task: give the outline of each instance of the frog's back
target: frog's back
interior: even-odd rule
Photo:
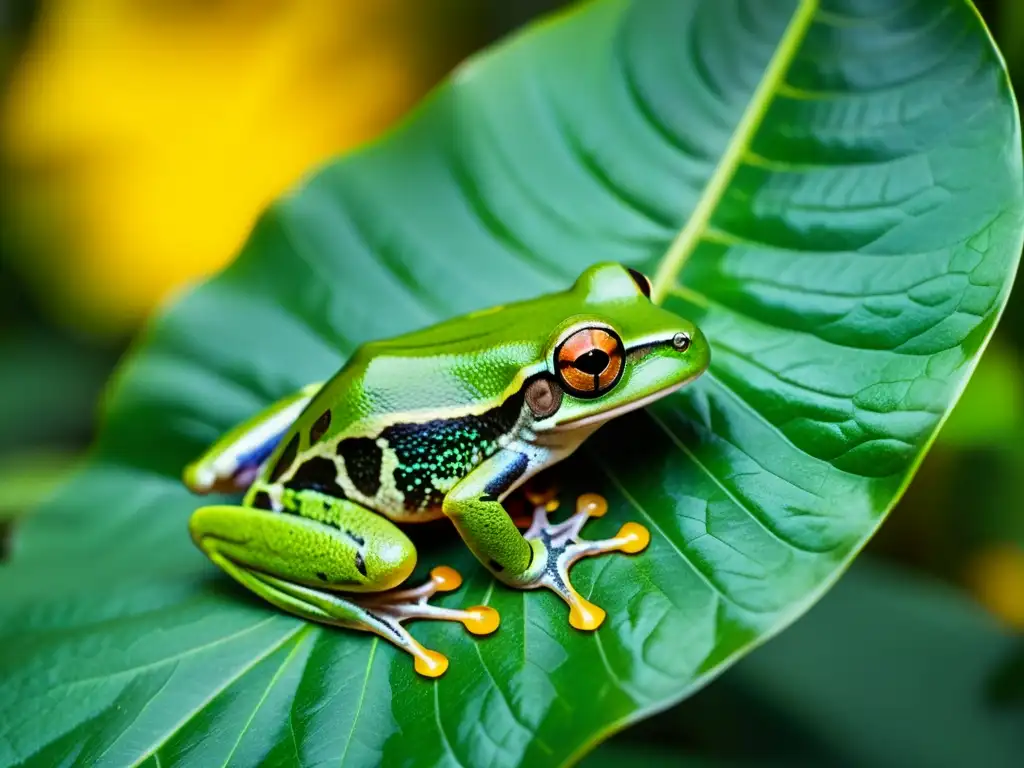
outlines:
[[[493,312],[474,318],[470,333],[464,318],[393,339],[363,345],[321,390],[298,418],[264,468],[249,497],[259,506],[268,506],[276,496],[285,507],[292,494],[309,491],[356,502],[398,521],[432,520],[440,516],[444,493],[519,431],[524,410],[520,384],[539,355],[537,341],[518,340],[508,327],[513,318]]]

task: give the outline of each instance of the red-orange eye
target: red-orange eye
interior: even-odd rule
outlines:
[[[618,381],[624,368],[624,349],[621,341],[615,333],[607,329],[592,327],[576,331],[559,346],[555,354],[556,372],[561,384],[572,394],[582,397],[595,397],[609,391]]]

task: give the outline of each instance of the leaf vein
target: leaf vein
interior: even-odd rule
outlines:
[[[366,669],[359,697],[348,736],[346,740],[345,747],[339,761],[339,765],[343,766],[350,746],[354,737],[357,723],[361,714],[366,695],[370,673],[380,638],[379,636],[374,635],[371,645],[366,664]]]
[[[728,188],[745,152],[759,128],[777,87],[783,79],[803,40],[818,7],[818,0],[801,0],[764,72],[726,147],[724,152],[707,183],[693,212],[663,257],[652,281],[652,299],[660,304],[669,290],[677,281],[685,263],[698,244],[703,231],[708,224],[717,205]]]
[[[219,683],[215,689],[211,691],[199,707],[175,724],[142,754],[133,764],[137,766],[143,762],[162,747],[188,722],[199,713],[206,709],[219,695],[266,658],[283,646],[299,632],[303,630],[304,624],[299,624],[282,638],[258,654],[241,667],[238,671]]]
[[[312,629],[312,624],[301,629],[295,636],[295,645],[283,660],[268,683],[259,699],[239,733],[230,751],[224,760],[223,767],[227,767],[246,733],[247,733],[257,713],[265,702],[274,686],[301,646],[303,637],[308,634],[307,630]]]

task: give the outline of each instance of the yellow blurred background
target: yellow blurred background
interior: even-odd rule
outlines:
[[[482,38],[482,5],[440,0],[187,0],[53,0],[42,5],[6,88],[2,140],[3,159],[9,170],[9,218],[18,228],[23,247],[18,265],[46,310],[68,324],[106,332],[131,328],[174,287],[217,271],[234,255],[260,210],[304,173],[336,153],[372,137],[395,120]]]

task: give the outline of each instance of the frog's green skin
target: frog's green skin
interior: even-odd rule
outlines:
[[[461,620],[472,632],[494,631],[498,617],[489,608],[452,611],[427,604],[430,593],[457,587],[458,576],[449,569],[435,569],[431,582],[418,589],[371,596],[401,585],[416,565],[416,549],[396,525],[449,517],[472,552],[501,581],[516,588],[550,587],[570,603],[573,626],[592,630],[604,614],[578,596],[568,581],[568,568],[577,558],[615,550],[634,552],[646,546],[646,530],[628,523],[614,539],[590,542],[577,538],[586,516],[603,512],[600,497],[587,500],[567,523],[548,525],[541,498],[533,526],[523,536],[500,502],[534,473],[567,457],[602,423],[672,392],[699,376],[708,367],[710,352],[704,336],[693,324],[651,302],[646,278],[617,264],[600,264],[586,270],[569,290],[475,313],[399,337],[363,345],[328,383],[308,386],[231,431],[185,471],[185,483],[199,493],[247,488],[241,506],[208,506],[194,512],[189,526],[196,544],[233,577],[275,605],[309,619],[376,632],[415,655],[417,670],[434,676],[445,670],[443,657],[418,645],[399,624],[408,617]],[[577,352],[598,344],[601,350],[577,361],[587,372],[571,365]]]

